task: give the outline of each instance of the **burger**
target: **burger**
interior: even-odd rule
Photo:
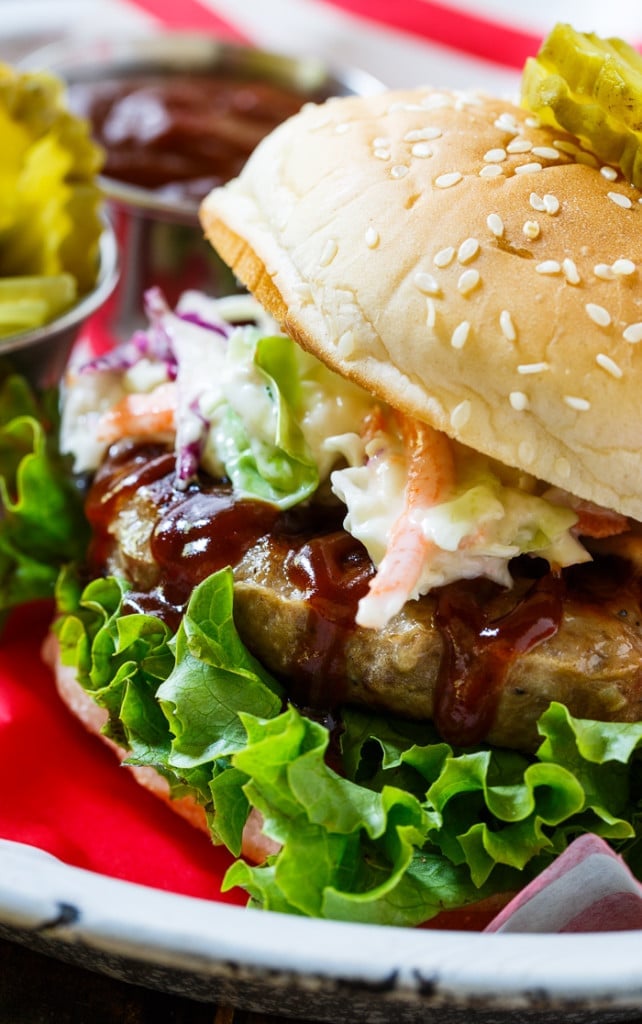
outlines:
[[[213,191],[201,205],[202,229],[251,294],[219,300],[188,292],[172,311],[157,291],[147,294],[150,327],[116,350],[69,369],[63,401],[61,448],[72,460],[92,535],[82,559],[59,575],[55,631],[61,690],[71,707],[111,742],[125,759],[237,856],[225,884],[245,887],[255,907],[344,919],[411,925],[521,887],[583,831],[609,839],[637,871],[642,717],[640,367],[642,332],[642,195],[568,134],[542,125],[528,111],[488,95],[425,88],[309,105],[263,140],[235,181]]]

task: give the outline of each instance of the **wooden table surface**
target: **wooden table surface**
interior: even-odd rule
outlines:
[[[64,963],[11,942],[0,939],[0,1024],[292,1024],[292,1019],[233,1009],[147,989]]]
[[[0,1024],[293,1024],[291,1018],[233,1009],[147,989],[64,963],[0,938]],[[642,1024],[642,1016],[627,1018],[627,1024]],[[313,1024],[311,1019],[297,1024]]]

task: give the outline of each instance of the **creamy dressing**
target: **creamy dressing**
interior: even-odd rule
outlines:
[[[329,485],[336,499],[345,505],[344,529],[364,545],[375,567],[381,566],[393,534],[406,515],[408,530],[422,538],[419,570],[403,592],[408,600],[455,580],[484,576],[509,587],[509,561],[523,552],[547,558],[554,566],[586,561],[589,556],[571,532],[578,518],[566,501],[555,505],[540,495],[545,487],[453,442],[454,485],[431,504],[414,503],[409,512],[405,500],[410,460],[399,417],[361,388],[339,376],[282,335],[254,300],[246,296],[217,301],[189,292],[173,312],[154,301],[153,328],[170,340],[176,380],[175,439],[178,466],[185,451],[195,453],[194,462],[215,477],[231,476],[239,495],[278,502],[283,509],[308,498],[320,486]],[[64,390],[62,448],[73,455],[76,471],[96,470],[108,448],[99,438],[101,418],[129,393],[152,393],[171,376],[166,360],[146,354],[125,369],[75,369]],[[124,436],[154,438],[141,421],[123,424]],[[377,410],[384,426],[367,438],[366,419]],[[382,626],[391,614],[384,603],[372,620]]]

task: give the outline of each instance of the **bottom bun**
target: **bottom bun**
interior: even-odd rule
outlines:
[[[54,635],[50,634],[44,641],[42,652],[43,659],[53,672],[59,696],[75,717],[79,719],[89,732],[97,736],[110,747],[121,763],[128,755],[128,751],[107,736],[102,731],[108,720],[108,711],[98,706],[77,680],[74,668],[62,664],[59,655],[58,643]],[[203,807],[190,797],[172,798],[168,782],[153,767],[128,765],[123,765],[134,777],[138,783],[168,804],[173,811],[188,821],[195,827],[209,834],[206,815]]]

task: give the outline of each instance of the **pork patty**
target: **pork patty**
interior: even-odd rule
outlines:
[[[235,577],[235,621],[241,638],[265,667],[285,682],[291,698],[300,705],[327,711],[351,704],[412,719],[434,721],[444,738],[463,747],[484,740],[514,749],[532,750],[540,743],[535,722],[552,701],[561,701],[576,717],[628,722],[642,719],[642,632],[640,602],[641,538],[633,532],[611,540],[592,562],[554,575],[543,564],[527,558],[515,564],[515,587],[508,591],[481,580],[452,585],[408,604],[379,632],[354,625],[354,613],[374,571],[364,549],[340,528],[341,510],[323,505],[282,513],[261,503],[235,501],[227,484],[206,480],[186,491],[175,490],[173,456],[158,447],[129,444],[112,453],[94,481],[86,505],[94,530],[91,571],[125,576],[132,585],[131,606],[149,609],[176,626],[193,586],[217,569],[231,563]]]

